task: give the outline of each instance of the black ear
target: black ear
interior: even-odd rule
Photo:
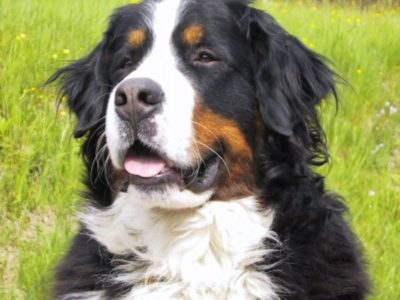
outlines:
[[[106,102],[108,94],[107,85],[102,75],[102,70],[101,59],[103,55],[103,42],[96,47],[86,56],[56,71],[49,79],[47,83],[52,82],[61,77],[61,84],[60,95],[66,97],[70,108],[76,115],[78,120],[74,132],[75,137],[82,137],[86,132],[95,127],[101,122],[106,110]]]
[[[333,72],[328,68],[319,55],[306,48],[298,39],[288,33],[276,23],[272,17],[256,9],[249,9],[247,16],[247,36],[252,46],[255,64],[255,79],[258,99],[263,120],[268,128],[284,136],[291,137],[294,133],[300,127],[319,126],[318,119],[314,106],[331,92],[336,96]]]

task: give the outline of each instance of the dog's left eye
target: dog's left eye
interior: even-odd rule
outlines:
[[[203,51],[199,51],[196,55],[194,61],[195,64],[209,64],[214,62],[218,60],[217,59],[214,54],[209,51],[201,50]]]

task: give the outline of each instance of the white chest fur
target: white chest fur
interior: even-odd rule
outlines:
[[[93,233],[93,237],[107,248],[111,253],[123,255],[135,254],[137,258],[133,261],[124,261],[113,280],[135,285],[122,299],[230,299],[278,299],[277,288],[266,274],[254,268],[255,262],[261,262],[263,257],[269,254],[263,243],[265,239],[277,240],[270,228],[273,217],[272,212],[261,212],[258,208],[256,199],[252,197],[228,202],[211,201],[196,209],[171,211],[146,208],[130,201],[129,197],[121,195],[108,210],[89,210],[80,218]]]

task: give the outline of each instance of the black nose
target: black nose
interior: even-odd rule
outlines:
[[[161,87],[155,82],[150,79],[144,78],[133,78],[124,81],[118,88],[115,95],[115,108],[117,113],[120,118],[131,123],[135,128],[139,122],[150,117],[152,115],[159,109],[164,97]]]

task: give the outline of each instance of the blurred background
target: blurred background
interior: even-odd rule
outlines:
[[[82,170],[79,155],[79,141],[72,140],[71,133],[75,121],[64,104],[56,105],[57,86],[43,88],[42,84],[56,69],[83,55],[99,41],[107,23],[107,19],[113,8],[128,2],[119,0],[56,0],[50,1],[0,0],[0,267],[0,299],[48,299],[54,265],[64,253],[77,227],[75,215],[79,208],[80,177]],[[330,61],[333,68],[347,80],[348,84],[339,84],[340,105],[337,113],[334,104],[329,98],[321,104],[320,111],[326,132],[332,160],[330,164],[315,170],[327,176],[327,186],[344,196],[350,209],[349,220],[363,243],[374,288],[370,299],[389,300],[400,299],[400,36],[400,1],[394,0],[332,0],[296,1],[256,1],[254,5],[269,12],[288,30],[314,51],[321,53]]]

